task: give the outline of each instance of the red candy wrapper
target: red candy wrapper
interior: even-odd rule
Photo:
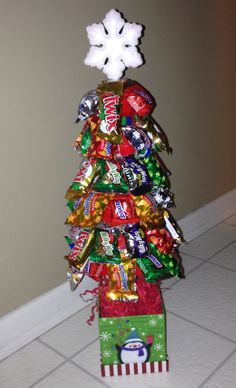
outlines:
[[[124,224],[133,224],[139,222],[139,217],[136,215],[135,208],[132,198],[133,197],[129,194],[125,194],[127,195],[115,195],[111,202],[110,201],[103,214],[102,221],[104,223],[110,226],[118,226]]]
[[[127,116],[132,117],[137,114],[139,117],[146,117],[153,109],[155,105],[155,100],[148,91],[136,82],[128,80],[124,86],[123,98],[122,103],[121,116]]]
[[[123,134],[122,137],[122,143],[116,146],[116,158],[121,158],[126,157],[132,155],[134,155],[136,152],[135,148],[132,145],[126,138]]]
[[[84,269],[84,274],[85,274],[90,277],[94,280],[98,282],[101,282],[107,275],[108,274],[107,265],[102,263],[96,263],[88,261]]]
[[[152,243],[157,247],[158,251],[164,254],[170,254],[172,251],[174,247],[174,241],[172,237],[168,231],[166,229],[162,228],[162,229],[145,230],[145,232],[146,238],[148,243]]]

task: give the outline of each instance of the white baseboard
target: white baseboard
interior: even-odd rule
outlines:
[[[0,318],[0,360],[3,359],[52,328],[83,308],[87,305],[78,295],[85,290],[94,288],[96,284],[92,279],[85,278],[79,287],[75,292],[71,292],[68,284],[64,283],[50,291],[36,298],[10,313]],[[183,218],[178,222],[184,234],[186,241],[188,242],[197,237],[232,214],[236,212],[236,189],[229,192],[206,205]]]
[[[6,315],[0,318],[0,360],[5,358],[22,347],[72,315],[80,310],[88,304],[82,300],[79,294],[88,289],[93,289],[97,284],[91,279],[86,277],[76,291],[72,292],[67,282],[43,294]]]
[[[183,232],[186,241],[189,242],[195,238],[199,236],[211,228],[224,220],[232,214],[236,213],[236,189],[228,192],[220,197],[189,214],[185,217],[178,221],[178,223]]]

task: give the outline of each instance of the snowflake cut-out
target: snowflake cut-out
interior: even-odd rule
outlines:
[[[104,350],[102,354],[103,357],[106,358],[110,358],[112,353],[110,353],[112,352],[108,350]]]
[[[101,340],[106,341],[107,341],[111,338],[111,334],[108,332],[102,332],[100,336],[101,338]]]
[[[139,44],[139,39],[141,36],[143,27],[139,24],[126,22],[118,11],[111,9],[106,15],[102,22],[103,23],[95,23],[87,27],[87,33],[89,41],[91,45],[90,49],[84,61],[85,64],[94,67],[96,67],[104,72],[110,80],[116,81],[121,78],[126,68],[130,67],[135,68],[141,65],[143,62],[142,56],[138,51],[136,46]]]
[[[158,343],[154,345],[154,349],[158,351],[159,351],[163,350],[164,346],[162,344]]]
[[[155,327],[157,324],[157,320],[152,318],[152,319],[149,320],[149,325],[153,327]]]

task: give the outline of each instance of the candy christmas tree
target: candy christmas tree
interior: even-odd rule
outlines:
[[[158,154],[163,151],[171,152],[166,136],[151,116],[155,103],[154,99],[148,91],[136,81],[121,78],[127,67],[139,67],[142,63],[142,58],[136,47],[142,34],[142,25],[126,22],[118,11],[111,10],[102,22],[86,27],[91,47],[84,64],[95,66],[108,76],[108,80],[98,85],[96,89],[88,92],[82,99],[79,106],[77,122],[85,121],[83,130],[76,140],[75,148],[85,157],[72,184],[67,191],[66,196],[71,213],[65,222],[71,226],[67,240],[71,250],[66,257],[69,263],[68,272],[72,290],[75,289],[85,275],[89,276],[99,282],[99,301],[102,365],[102,374],[106,375],[104,365],[109,365],[109,374],[114,374],[111,365],[117,365],[116,373],[120,374],[152,372],[156,370],[153,363],[158,362],[158,371],[166,359],[165,328],[165,315],[159,287],[159,280],[170,276],[182,276],[182,269],[177,251],[182,238],[179,228],[168,210],[174,203],[168,178],[170,174]]]

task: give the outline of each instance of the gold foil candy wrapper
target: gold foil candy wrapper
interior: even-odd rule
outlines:
[[[87,261],[88,256],[93,247],[95,235],[95,230],[81,229],[79,236],[74,246],[71,250],[67,257],[65,255],[65,259],[69,261],[70,264],[74,266],[77,270],[82,271]]]
[[[143,225],[148,228],[156,227],[161,228],[165,227],[165,222],[163,216],[163,212],[160,208],[160,210],[153,213],[149,215],[145,221],[143,221]]]
[[[157,205],[155,199],[149,194],[145,194],[147,195],[133,196],[133,200],[135,204],[136,208],[136,212],[140,219],[140,222],[142,226],[147,227],[151,227],[155,226],[160,228],[165,226],[165,222],[163,216],[163,210],[159,207]]]
[[[70,224],[74,226],[77,226],[85,228],[88,227],[94,227],[101,221],[104,210],[112,198],[114,194],[101,194],[90,191],[84,197],[81,202],[75,210],[71,214],[66,220],[66,224]]]
[[[159,151],[165,150],[168,153],[172,153],[172,149],[169,145],[169,142],[167,137],[161,127],[155,122],[153,118],[149,117],[146,121],[141,123],[142,127],[145,129],[147,134],[153,143]]]
[[[120,144],[122,141],[122,137],[119,132],[120,112],[121,102],[123,91],[123,81],[118,81],[114,82],[105,82],[97,86],[97,94],[99,98],[99,112],[101,120],[100,124],[97,130],[97,136],[113,144]]]
[[[65,197],[68,201],[79,199],[77,198],[83,195],[84,195],[89,186],[90,186],[98,171],[98,167],[95,159],[90,158],[83,161],[77,173],[72,185],[70,187],[67,191]]]
[[[119,133],[118,135],[118,131],[113,131],[109,134],[102,132],[101,127],[98,127],[96,135],[100,138],[105,140],[112,144],[117,145],[122,143],[122,137]]]
[[[123,88],[124,84],[122,80],[118,80],[120,81],[108,82],[104,82],[98,85],[97,88],[97,94],[99,98],[99,107],[100,109],[104,107],[103,106],[102,96],[107,94],[110,95],[118,95],[120,98],[123,94]]]
[[[137,262],[133,259],[122,263],[118,265],[108,264],[109,286],[109,291],[107,291],[106,296],[112,300],[121,301],[135,301],[139,298],[136,291],[135,272],[135,262]]]

